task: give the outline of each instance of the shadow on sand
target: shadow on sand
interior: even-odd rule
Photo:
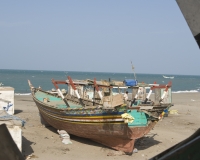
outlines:
[[[15,113],[15,115],[20,113],[24,111],[22,110],[15,109],[14,113],[15,111],[14,115]]]
[[[70,134],[70,138],[73,142],[74,141],[85,144],[99,147],[107,149],[105,148],[109,148],[96,142],[89,139],[80,137],[73,135]],[[56,129],[53,127],[50,126],[46,127],[46,128],[55,133],[58,134],[57,129]]]
[[[139,150],[144,150],[148,148],[158,144],[162,142],[155,140],[154,141],[154,137],[158,134],[154,134],[146,137],[143,137],[139,139],[135,142],[135,148],[137,148]]]
[[[73,141],[77,141],[77,142],[85,144],[99,147],[106,148],[108,148],[106,146],[102,145],[101,144],[86,138],[79,137],[74,135],[70,135],[70,136]]]
[[[31,146],[31,145],[35,143],[28,140],[23,136],[22,137],[22,153],[24,157],[25,157],[33,153],[34,152]]]
[[[162,143],[156,140],[154,140],[154,137],[158,134],[152,134],[145,137],[141,138],[137,140],[136,140],[135,144],[135,148],[137,148],[139,150],[144,150],[150,147],[158,144],[160,143]],[[103,150],[112,149],[108,147],[94,141],[86,138],[79,137],[74,135],[70,135],[70,139],[73,141],[74,141],[85,144],[93,146],[96,146],[102,148]],[[53,128],[55,127],[47,126],[46,129],[50,130],[50,131],[55,133],[58,134],[57,129]]]
[[[27,100],[23,99],[18,100],[21,101],[23,101],[34,102],[32,99],[28,100],[30,99]]]

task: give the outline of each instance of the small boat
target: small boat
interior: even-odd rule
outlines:
[[[174,76],[168,77],[163,75],[163,78],[174,79]]]
[[[68,75],[68,80],[62,81],[51,80],[57,91],[56,93],[45,91],[40,88],[36,88],[28,81],[31,91],[33,99],[39,109],[41,120],[59,130],[65,130],[70,134],[85,138],[87,138],[116,150],[124,151],[125,153],[132,154],[134,147],[135,140],[141,138],[153,128],[159,120],[160,116],[167,107],[172,104],[163,104],[152,106],[152,103],[144,104],[140,103],[136,106],[127,106],[123,100],[123,94],[114,94],[111,90],[117,87],[118,89],[123,86],[123,82],[114,82],[111,86],[111,82],[91,80],[73,80]],[[58,84],[68,84],[68,91],[64,93],[59,89]],[[90,96],[91,91],[88,87],[92,87],[93,91],[93,97]]]

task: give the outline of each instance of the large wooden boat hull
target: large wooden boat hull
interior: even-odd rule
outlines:
[[[142,137],[146,134],[155,126],[156,122],[152,122],[146,126],[141,126],[129,128],[127,124],[123,123],[89,123],[71,122],[67,122],[61,121],[58,119],[53,119],[49,117],[44,113],[40,113],[45,121],[52,126],[57,129],[66,131],[70,134],[75,135],[81,137],[90,139],[99,143],[117,150],[120,150],[125,152],[130,153],[133,151],[134,145],[135,140]]]
[[[155,120],[150,120],[145,124],[138,124],[131,126],[122,119],[121,114],[125,113],[125,111],[120,111],[108,110],[102,111],[102,109],[87,109],[81,108],[77,110],[65,109],[59,109],[42,101],[35,97],[34,92],[32,92],[33,98],[39,110],[42,119],[49,124],[55,128],[59,130],[65,130],[70,134],[85,138],[87,138],[97,142],[114,149],[126,152],[127,153],[132,153],[134,146],[135,140],[142,137],[146,134],[155,126],[156,122]],[[139,116],[147,113],[138,113]]]

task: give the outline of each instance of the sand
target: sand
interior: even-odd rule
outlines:
[[[158,122],[154,129],[149,132],[145,137],[141,139],[136,142],[135,146],[138,150],[138,153],[135,153],[130,156],[128,155],[122,155],[108,156],[108,154],[113,153],[118,153],[111,149],[90,140],[70,135],[71,140],[72,144],[63,144],[60,139],[56,129],[52,127],[45,127],[41,125],[39,115],[38,109],[33,101],[31,96],[15,95],[15,115],[26,121],[25,127],[22,128],[22,154],[25,156],[32,155],[30,159],[41,160],[62,160],[66,159],[71,160],[75,160],[79,159],[86,160],[99,160],[106,159],[110,160],[113,159],[117,160],[122,159],[124,160],[135,159],[139,160],[148,159],[154,156],[185,139],[195,132],[200,126],[199,124],[200,120],[199,111],[200,113],[200,93],[177,93],[179,94],[172,94],[174,106],[170,110],[177,110],[179,114],[170,114],[161,121]]]

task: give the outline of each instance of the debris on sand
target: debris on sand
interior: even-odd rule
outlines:
[[[72,144],[71,140],[70,142],[70,137],[68,133],[64,130],[57,130],[57,131],[60,135],[61,140],[62,138],[62,143],[67,144]]]

